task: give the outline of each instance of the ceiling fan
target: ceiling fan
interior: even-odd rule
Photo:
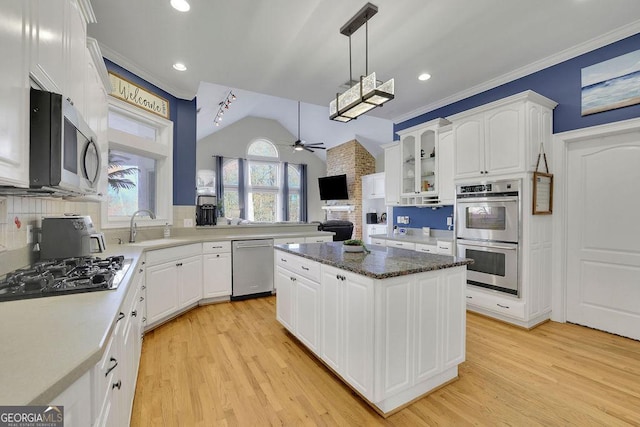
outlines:
[[[307,143],[300,138],[300,101],[298,101],[298,127],[297,140],[292,144],[287,144],[292,147],[294,151],[300,151],[305,150],[310,152],[314,152],[314,149],[320,149],[325,150],[324,144],[323,142],[313,143]]]

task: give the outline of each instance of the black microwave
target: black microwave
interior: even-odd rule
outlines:
[[[31,88],[30,97],[30,173],[30,188],[71,195],[88,195],[96,193],[101,170],[100,152],[96,143],[96,135],[85,122],[70,100],[64,98],[59,94]]]

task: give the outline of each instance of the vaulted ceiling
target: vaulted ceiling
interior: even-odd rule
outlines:
[[[633,0],[377,0],[373,2],[380,9],[368,24],[369,72],[375,71],[380,80],[395,79],[396,99],[352,122],[344,124],[328,121],[328,103],[349,79],[349,40],[338,31],[365,3],[348,0],[190,0],[191,11],[183,13],[175,11],[166,0],[91,0],[98,22],[89,26],[89,35],[98,39],[104,56],[180,98],[191,99],[198,94],[198,139],[220,129],[212,124],[219,104],[231,89],[238,96],[221,125],[249,116],[267,117],[280,121],[294,136],[297,132],[296,100],[303,101],[301,135],[307,141],[325,141],[330,147],[360,135],[378,143],[390,142],[392,124],[479,92],[640,31],[640,1]],[[353,77],[365,73],[365,27],[352,36]],[[184,63],[188,69],[182,72],[172,69],[174,62]],[[424,71],[433,77],[424,83],[416,78]]]

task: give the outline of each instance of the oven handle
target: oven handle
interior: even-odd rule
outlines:
[[[474,204],[478,202],[518,202],[518,197],[482,197],[480,198],[457,198],[457,203],[462,204]]]
[[[458,239],[458,244],[462,246],[465,246],[479,248],[485,248],[509,250],[513,250],[513,251],[517,250],[517,243],[512,246],[497,245],[492,243],[483,244],[479,244],[469,243],[459,240]]]

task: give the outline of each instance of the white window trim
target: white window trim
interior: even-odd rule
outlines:
[[[144,140],[118,130],[108,129],[108,149],[122,149],[156,159],[156,211],[156,219],[152,219],[147,216],[136,216],[136,223],[138,227],[162,226],[167,223],[173,225],[173,122],[165,119],[110,96],[108,100],[109,110],[145,123],[157,129],[156,141]],[[129,228],[131,217],[120,217],[110,220],[108,213],[108,197],[101,205],[102,228],[110,229],[115,228]]]

